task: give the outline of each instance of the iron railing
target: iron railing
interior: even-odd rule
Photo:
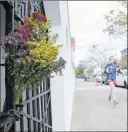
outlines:
[[[3,131],[9,132],[14,131],[18,131],[22,132],[27,131],[29,132],[34,131],[39,131],[37,132],[44,131],[52,131],[52,119],[51,106],[51,102],[50,79],[48,78],[44,79],[41,83],[39,88],[33,88],[33,90],[31,90],[25,91],[22,97],[19,102],[19,103],[14,106],[13,103],[13,96],[14,92],[13,90],[14,84],[10,84],[10,79],[12,83],[13,81],[12,77],[8,74],[8,67],[6,63],[4,64],[0,64],[0,66],[5,66],[5,76],[6,92],[5,105],[2,113],[0,113],[0,132],[5,132]],[[4,5],[4,8],[9,8],[6,12],[7,18],[6,27],[6,36],[9,32],[14,30],[14,21],[23,21],[23,17],[30,14],[30,12],[35,11],[42,11],[45,16],[45,14],[43,4],[43,2],[41,1],[4,1],[0,2]]]
[[[22,97],[19,102],[19,103],[14,106],[13,105],[12,98],[13,100],[13,93],[12,89],[7,89],[11,87],[13,87],[9,84],[7,84],[8,83],[8,79],[6,79],[6,96],[5,103],[6,104],[3,112],[1,113],[0,114],[0,131],[7,131],[5,132],[14,131],[18,131],[22,132],[27,131],[29,132],[34,131],[39,131],[37,132],[44,131],[52,131],[52,123],[51,106],[50,83],[50,79],[46,78],[46,79],[42,81],[39,88],[33,88],[33,90],[29,90],[25,91]],[[7,67],[7,64],[0,64],[0,66],[4,66]],[[19,127],[16,127],[17,121],[19,125],[20,123]],[[9,77],[9,73],[8,76],[6,73],[6,77],[8,78]],[[7,73],[7,68],[5,68],[6,70]],[[8,93],[11,92],[12,92],[12,94]]]

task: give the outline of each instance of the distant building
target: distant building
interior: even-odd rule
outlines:
[[[128,48],[125,48],[125,49],[121,51],[121,62],[120,60],[121,64],[121,68],[124,69],[128,68],[127,63],[127,54],[128,56],[127,52]]]
[[[125,48],[125,49],[121,51],[121,55],[123,56],[120,57],[124,58],[127,58],[127,52],[128,48]]]

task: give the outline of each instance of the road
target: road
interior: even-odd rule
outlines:
[[[91,82],[86,82],[82,80],[78,79],[77,81],[76,79],[76,89],[73,107],[72,122],[71,127],[71,131],[127,131],[127,91],[126,89],[117,87],[116,89],[116,93],[117,97],[120,102],[118,106],[117,107],[113,107],[113,103],[108,101],[109,87],[108,85],[99,86],[95,86],[95,83]]]

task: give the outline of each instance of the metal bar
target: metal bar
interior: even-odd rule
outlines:
[[[23,20],[23,13],[22,15],[23,11],[22,5],[21,4],[20,11],[20,16]]]
[[[13,19],[12,21],[13,17],[13,8],[8,8],[6,11],[6,35],[7,35],[12,31],[13,27],[12,28],[13,24]]]
[[[45,95],[46,101],[46,106],[45,115],[47,125],[48,123],[48,113],[47,113],[49,102],[48,103],[49,98],[48,100],[48,94]],[[46,128],[46,131],[48,131],[48,128]]]
[[[49,104],[47,109],[47,113],[48,123],[50,126],[50,101],[49,99]],[[48,98],[50,95],[50,93],[48,93]]]
[[[12,12],[12,32],[14,32],[14,17],[15,13],[13,12],[15,12],[13,7]]]
[[[30,119],[27,118],[28,122],[28,132],[31,132],[31,123]],[[30,103],[28,103],[27,106],[27,114],[30,114]],[[30,97],[29,96],[29,90],[26,90],[26,98],[28,101]]]
[[[18,4],[18,1],[14,1],[14,8],[17,14],[18,12],[17,13],[18,7],[17,8]]]
[[[28,100],[26,100],[18,104],[25,105],[28,103],[29,103],[34,100],[40,97],[40,96],[45,95],[45,94],[50,92],[50,90],[48,90],[44,92],[33,97]]]
[[[40,116],[41,118],[40,113],[40,106],[41,108],[40,103],[41,105],[40,101],[40,97],[36,99],[37,103],[37,118],[40,119],[41,119]],[[40,94],[40,88],[37,88],[36,90],[36,94]],[[40,124],[38,124],[38,128],[39,130],[38,131],[40,132]]]
[[[38,105],[39,105],[39,119],[42,119],[42,113],[41,113],[41,108],[42,106],[41,106],[42,104],[41,104],[41,98],[40,97],[38,99],[39,100],[39,104]],[[41,90],[39,86],[39,95],[42,92],[40,91]],[[40,130],[42,132],[42,130],[39,125]],[[39,124],[40,125],[40,124]]]
[[[49,93],[45,94],[43,97],[43,101],[42,99],[43,103],[43,117],[42,115],[43,121],[47,124],[48,124],[48,119],[46,118],[48,118],[47,114],[47,110],[49,105],[50,99],[50,95],[48,99],[47,98],[47,94]],[[43,82],[43,86],[44,88],[43,89],[44,91],[47,90],[48,84],[48,79],[47,79]],[[47,126],[46,127],[44,123],[44,131],[48,131],[48,130]],[[46,104],[46,102],[47,102],[47,103]]]
[[[28,121],[26,117],[23,116],[23,121],[24,127],[24,131],[28,131],[28,126],[27,121]],[[24,113],[27,113],[27,106],[26,104],[23,108]],[[26,99],[26,93],[25,92],[27,91],[24,91],[23,94],[23,100]]]
[[[28,3],[28,1],[24,1],[25,8],[24,9],[25,14],[23,15],[27,16]]]
[[[33,117],[37,118],[37,104],[36,99],[32,101],[33,111]],[[34,131],[38,131],[38,126],[37,122],[34,121],[33,123]],[[36,96],[36,89],[34,87],[33,92],[33,96]]]
[[[13,123],[12,122],[8,124],[10,125],[7,125],[5,129],[3,130],[6,132],[8,132],[10,129]]]
[[[24,132],[24,120],[23,115],[21,115],[20,124],[20,132]],[[23,99],[23,95],[20,100],[21,103]],[[24,109],[22,108],[21,108],[22,110]]]
[[[48,115],[49,123],[48,124],[52,126],[52,116],[51,111],[52,113],[51,108],[51,93],[48,93],[48,96],[50,96],[48,109]],[[48,80],[48,87],[50,87],[50,77]]]
[[[34,114],[33,113],[33,111],[32,102],[29,102],[30,106],[30,115]],[[33,126],[33,120],[30,120],[31,124],[31,131],[34,131]],[[32,96],[32,92],[33,91],[29,90],[29,100]]]
[[[2,121],[0,121],[0,128],[5,126],[13,121],[13,118],[6,118]]]
[[[14,3],[14,10],[13,8],[14,12],[14,16],[16,20],[17,19],[21,21],[22,23],[23,21],[23,19],[24,15],[22,18],[22,10],[21,12],[23,4],[21,2],[15,1],[14,0],[15,5]]]
[[[51,101],[50,99],[49,106],[49,125],[52,126],[52,114],[51,105]],[[50,94],[50,96],[51,96],[51,95]]]
[[[13,2],[11,1],[0,1],[1,4],[2,2],[3,6],[6,6],[8,8],[13,8]]]
[[[42,112],[42,119],[44,119],[45,108],[45,104],[44,95],[42,97],[42,109],[43,107]],[[42,84],[43,84],[42,90],[43,90],[44,93],[45,91],[45,82],[44,81],[46,80],[43,80]],[[45,127],[43,123],[43,131],[45,131]],[[44,122],[46,121],[44,120],[43,120]]]
[[[47,111],[51,97],[50,94],[48,100],[48,101],[46,105],[46,108],[44,114],[44,120],[47,114]]]
[[[37,118],[32,116],[32,115],[27,114],[23,112],[21,112],[21,116],[22,115],[36,122],[41,123],[41,120],[37,119]]]
[[[0,66],[5,66],[5,64],[0,64]]]
[[[20,124],[20,132],[24,132],[24,125],[23,120],[24,122],[23,117],[23,115],[21,115]]]
[[[43,97],[44,110],[43,111],[43,120],[45,124],[46,122],[46,118],[45,114],[46,108],[46,99],[45,95],[46,97],[46,93]],[[43,90],[46,91],[46,78],[43,82],[44,85]],[[46,127],[44,123],[43,128],[44,126],[44,131],[46,131]]]
[[[40,117],[41,116],[42,119],[43,115],[43,96],[40,97],[40,103],[41,113]],[[42,83],[44,82],[41,82],[40,89],[40,93],[44,92],[43,91],[43,88]],[[43,131],[44,130],[42,125],[42,130],[40,131]]]
[[[42,124],[42,120],[37,119],[37,118],[27,114],[23,112],[21,112],[21,116],[22,115],[32,120],[41,124]],[[44,123],[45,125],[46,126],[50,128],[53,128],[49,125]]]

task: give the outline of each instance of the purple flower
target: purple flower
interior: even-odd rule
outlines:
[[[18,57],[19,58],[24,56],[26,54],[22,52],[18,52],[17,54],[16,52],[16,57]]]
[[[17,52],[15,55],[15,61],[17,62],[21,62],[21,61],[26,55],[26,53],[22,52]]]
[[[22,58],[16,58],[15,61],[19,63],[21,62]]]
[[[61,56],[58,61],[60,66],[64,66],[66,62]]]
[[[14,44],[18,45],[20,42],[24,42],[20,39],[20,35],[17,33],[10,33],[9,35],[4,37],[4,38],[1,39],[1,43],[2,45],[7,44],[11,45]]]
[[[9,44],[13,44],[13,41],[12,40],[8,40],[7,44],[8,43]]]
[[[6,42],[6,38],[3,38],[2,40],[1,38],[0,45],[4,45]]]

